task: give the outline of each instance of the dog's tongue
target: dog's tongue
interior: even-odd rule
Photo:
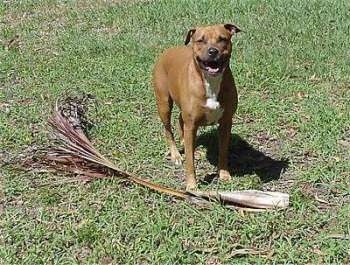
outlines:
[[[209,73],[214,74],[218,72],[219,70],[219,68],[214,68],[207,66],[206,69]]]

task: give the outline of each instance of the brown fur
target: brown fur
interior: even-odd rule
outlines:
[[[177,164],[181,164],[181,157],[176,147],[171,126],[171,111],[173,106],[173,102],[180,108],[179,125],[180,136],[184,143],[186,160],[185,163],[186,185],[187,190],[196,188],[196,176],[194,166],[194,146],[196,134],[198,127],[208,125],[208,118],[213,110],[205,106],[207,98],[205,80],[213,80],[204,78],[208,75],[205,66],[201,65],[199,60],[208,61],[210,57],[208,49],[212,48],[218,51],[218,61],[216,69],[222,69],[222,77],[220,85],[220,89],[217,96],[217,101],[223,109],[222,116],[218,121],[219,125],[219,152],[218,163],[219,177],[222,181],[231,179],[228,169],[228,150],[230,139],[233,113],[237,110],[237,93],[232,74],[229,65],[229,61],[232,47],[231,40],[232,35],[240,31],[238,28],[230,24],[224,25],[216,25],[196,28],[189,31],[186,40],[186,44],[191,41],[191,45],[171,48],[165,50],[159,58],[155,65],[153,75],[153,84],[160,118],[165,128],[166,139],[170,148],[171,159]]]

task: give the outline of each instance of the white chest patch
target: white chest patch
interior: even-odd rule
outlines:
[[[206,102],[205,107],[208,108],[208,112],[206,116],[207,123],[208,125],[217,123],[218,121],[221,117],[223,113],[223,108],[221,108],[220,104],[217,99],[220,89],[222,77],[222,75],[221,75],[214,77],[213,77],[205,75],[203,76],[204,82],[204,84],[206,92]]]

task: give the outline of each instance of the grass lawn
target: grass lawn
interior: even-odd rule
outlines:
[[[350,102],[350,1],[338,0],[208,1],[185,0],[139,1],[126,0],[94,1],[15,0],[0,2],[0,167],[0,264],[243,264],[288,263],[299,264],[350,263]],[[88,184],[76,183],[49,185],[69,177],[51,173],[24,172],[7,163],[13,157],[31,148],[48,144],[47,119],[56,99],[85,92],[93,94],[97,100],[96,110],[90,110],[95,125],[89,132],[94,145],[121,168],[158,183],[177,188],[184,188],[184,173],[182,168],[175,168],[166,158],[166,147],[150,83],[152,67],[156,57],[165,47],[182,45],[186,31],[197,24],[233,23],[245,31],[235,36],[231,63],[239,93],[239,105],[233,128],[230,162],[234,177],[231,183],[200,184],[201,189],[257,189],[287,192],[291,195],[291,205],[287,210],[252,214],[228,210],[216,205],[210,211],[195,208],[185,203],[115,179],[96,181]],[[215,172],[216,150],[216,127],[206,127],[198,132],[196,157],[198,177],[202,179]]]

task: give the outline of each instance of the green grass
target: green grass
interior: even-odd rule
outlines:
[[[1,185],[0,264],[189,264],[350,263],[349,239],[336,239],[331,235],[338,234],[349,237],[350,144],[350,1],[308,1],[210,1],[180,0],[148,1],[27,1],[3,1],[0,5],[1,20],[0,75],[0,160],[5,161],[29,147],[47,145],[46,122],[54,102],[68,94],[90,93],[96,96],[99,105],[91,114],[96,126],[89,131],[94,145],[122,168],[158,183],[177,188],[183,188],[183,169],[174,168],[165,158],[166,147],[157,113],[150,83],[152,66],[157,55],[166,47],[182,44],[187,30],[196,25],[229,22],[236,23],[244,32],[235,37],[231,64],[240,95],[238,112],[234,123],[231,162],[235,179],[229,184],[213,184],[209,188],[232,189],[263,189],[287,192],[291,194],[291,206],[287,210],[253,214],[243,214],[216,206],[210,210],[202,210],[136,186],[120,183],[117,179],[98,181],[85,185],[77,183],[54,186],[44,185],[67,177],[49,173],[44,174],[23,172],[5,163],[1,166],[0,177]],[[215,127],[201,129],[198,135],[197,170],[200,179],[215,171]],[[263,251],[260,255],[235,255],[237,249],[248,248]],[[326,200],[329,204],[318,202],[316,198]]]

